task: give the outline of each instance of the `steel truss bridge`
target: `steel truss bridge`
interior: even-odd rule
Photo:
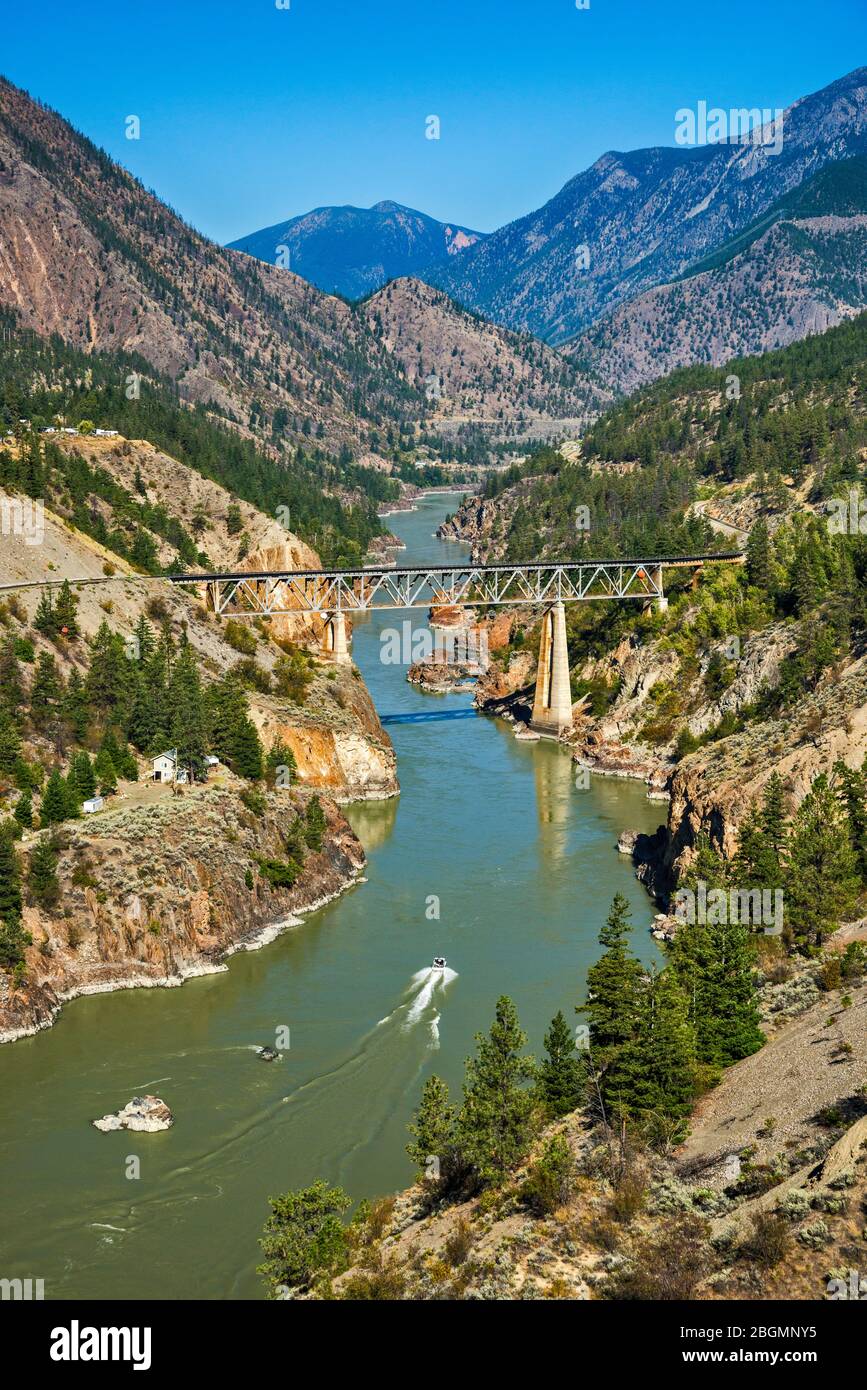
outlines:
[[[373,610],[467,605],[550,604],[601,599],[633,599],[645,602],[664,599],[662,569],[687,568],[697,571],[707,565],[744,562],[742,551],[667,557],[584,561],[540,564],[452,565],[292,571],[216,573],[186,573],[166,576],[169,582],[183,586],[205,586],[212,610],[225,616],[276,615],[289,613],[348,614]]]

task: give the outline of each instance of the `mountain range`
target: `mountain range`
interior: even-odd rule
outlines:
[[[355,299],[374,291],[391,278],[417,275],[434,262],[454,257],[485,238],[483,234],[458,225],[442,223],[424,214],[391,201],[382,201],[367,209],[350,206],[320,208],[253,233],[231,243],[231,247],[269,263],[286,265],[322,290]]]
[[[867,157],[861,155],[829,165],[775,202],[756,222],[675,281],[645,291],[619,305],[564,350],[618,392],[627,393],[682,366],[702,362],[719,365],[735,357],[767,352],[827,329],[867,307]]]
[[[623,392],[690,360],[722,361],[728,356],[773,348],[835,323],[862,307],[867,254],[862,221],[864,201],[851,161],[867,154],[867,68],[862,67],[787,108],[779,144],[744,141],[606,153],[589,169],[573,178],[544,206],[448,256],[441,251],[425,265],[394,259],[390,273],[424,280],[474,312],[508,328],[532,334],[572,355],[589,377]],[[318,256],[336,261],[350,245],[344,209],[321,209],[286,226],[315,225]],[[365,223],[353,221],[354,263],[341,262],[342,284],[364,280],[371,262],[380,263],[378,222],[365,242]],[[253,250],[263,236],[273,259],[273,238],[261,232],[235,244]],[[817,179],[823,168],[842,166],[829,180]]]

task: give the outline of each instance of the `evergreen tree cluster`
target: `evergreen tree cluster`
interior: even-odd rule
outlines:
[[[177,642],[167,622],[157,631],[142,613],[130,641],[123,638],[104,620],[89,645],[85,672],[74,666],[65,678],[53,651],[42,649],[37,654],[24,640],[8,636],[0,642],[0,773],[21,793],[12,813],[19,832],[34,825],[34,795],[39,794],[39,825],[48,827],[80,814],[82,802],[93,796],[113,794],[120,779],[137,780],[136,752],[149,758],[176,748],[179,766],[195,781],[204,775],[206,755],[213,752],[240,776],[256,782],[266,774],[265,758],[258,732],[249,716],[245,689],[235,672],[204,686],[196,652],[184,631]],[[77,641],[76,599],[65,584],[54,601],[45,590],[33,626],[49,638]],[[57,762],[46,781],[42,767],[23,758],[21,741],[30,734],[51,742]],[[284,749],[286,765],[295,766],[290,751]]]
[[[685,886],[695,886],[700,880],[710,888],[782,892],[785,942],[794,950],[814,955],[843,921],[854,912],[859,897],[867,888],[867,759],[860,769],[852,769],[838,760],[831,775],[818,774],[792,817],[787,817],[783,782],[776,772],[766,785],[760,806],[744,819],[734,860],[726,861],[702,835]]]
[[[617,894],[599,938],[604,951],[587,975],[587,1000],[578,1010],[588,1018],[590,1072],[597,1102],[604,1120],[624,1119],[673,1136],[681,1135],[698,1093],[725,1067],[762,1046],[749,932],[741,926],[680,926],[670,962],[665,968],[646,970],[628,948],[630,912],[625,898]]]

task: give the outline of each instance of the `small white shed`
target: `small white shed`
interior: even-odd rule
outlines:
[[[81,811],[85,814],[93,814],[103,809],[105,802],[103,796],[95,796],[83,802]]]

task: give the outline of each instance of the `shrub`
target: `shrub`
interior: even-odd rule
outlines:
[[[740,1252],[753,1262],[769,1268],[779,1264],[787,1254],[790,1243],[790,1227],[784,1215],[775,1212],[761,1211],[752,1216],[752,1231],[740,1248]]]
[[[693,1214],[676,1217],[654,1235],[643,1240],[637,1249],[634,1263],[624,1271],[614,1275],[610,1285],[605,1290],[606,1296],[625,1300],[678,1301],[693,1299],[698,1285],[710,1269],[710,1257],[707,1245],[708,1223]]]
[[[443,1249],[445,1259],[450,1266],[454,1268],[464,1263],[469,1256],[472,1246],[472,1227],[467,1218],[462,1216],[459,1220],[454,1230],[445,1241]]]
[[[229,620],[226,624],[224,631],[225,640],[232,648],[243,655],[250,656],[255,652],[257,644],[255,633],[247,626],[234,620]]]
[[[575,1158],[568,1142],[563,1136],[555,1136],[547,1141],[538,1160],[532,1165],[522,1190],[522,1198],[536,1215],[547,1215],[568,1202],[574,1186],[575,1168]]]

